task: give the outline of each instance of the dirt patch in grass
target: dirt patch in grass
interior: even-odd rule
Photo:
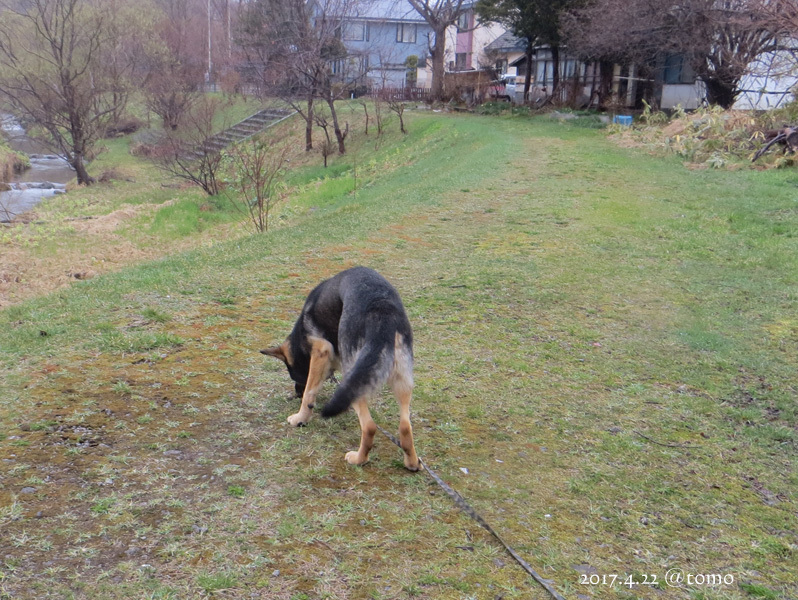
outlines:
[[[132,220],[145,214],[153,212],[171,204],[171,202],[167,202],[157,206],[147,205],[132,206],[117,210],[105,215],[88,219],[73,221],[72,226],[78,232],[88,234],[94,236],[103,236],[114,233],[122,224],[128,223]],[[99,245],[109,245],[110,240],[100,238],[95,241]]]
[[[63,288],[77,280],[84,280],[92,278],[97,275],[114,271],[124,267],[161,256],[163,251],[159,249],[148,250],[110,233],[89,233],[93,226],[80,226],[88,234],[83,240],[92,250],[61,250],[54,256],[38,256],[36,252],[18,248],[4,249],[0,258],[0,308],[4,307]]]
[[[0,309],[57,290],[74,283],[173,253],[204,245],[215,239],[246,233],[243,228],[218,227],[214,230],[181,239],[166,241],[141,230],[148,217],[173,203],[169,201],[158,205],[145,204],[125,207],[97,217],[65,218],[47,222],[39,221],[36,213],[28,213],[24,222],[12,224],[14,240],[3,245],[0,254]],[[27,242],[27,238],[36,238],[35,242]],[[45,230],[43,242],[41,230]]]

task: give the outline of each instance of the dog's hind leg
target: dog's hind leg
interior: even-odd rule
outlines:
[[[370,414],[367,404],[367,397],[364,396],[357,399],[352,405],[358,417],[361,430],[361,441],[358,451],[350,451],[345,455],[345,459],[349,464],[356,465],[364,465],[368,460],[368,456],[373,446],[373,442],[377,427]]]
[[[410,420],[410,406],[414,384],[412,368],[412,357],[401,336],[397,335],[394,367],[389,380],[393,393],[399,405],[399,434],[400,443],[404,453],[404,466],[411,471],[417,471],[422,468],[414,447],[412,428]]]
[[[414,447],[412,428],[410,420],[410,403],[412,395],[412,386],[408,386],[396,381],[393,386],[393,392],[397,399],[399,406],[399,435],[400,443],[404,453],[404,464],[407,469],[414,472],[420,470],[420,462]]]
[[[319,338],[311,338],[311,344],[310,363],[307,383],[302,398],[300,411],[288,417],[288,422],[293,426],[305,426],[311,417],[317,394],[332,371],[334,352],[332,344],[326,340]]]

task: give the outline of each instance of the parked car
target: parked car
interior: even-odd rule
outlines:
[[[491,82],[489,92],[491,99],[498,100],[505,100],[511,102],[516,102],[516,94],[517,78],[515,75],[503,74],[500,78]]]

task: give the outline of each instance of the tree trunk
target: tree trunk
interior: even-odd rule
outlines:
[[[431,53],[432,57],[432,96],[435,101],[444,101],[445,50],[445,28],[439,31],[435,31],[435,43]]]
[[[312,151],[313,147],[312,135],[313,123],[313,105],[314,99],[312,93],[307,100],[306,125],[305,137],[306,141],[306,152]]]
[[[94,183],[94,179],[89,176],[85,164],[86,141],[85,130],[81,118],[73,112],[70,115],[70,131],[71,135],[70,162],[76,172],[78,184],[87,185]]]
[[[612,94],[613,73],[614,63],[609,60],[602,60],[599,62],[600,76],[598,96],[600,109],[606,109],[611,100]]]
[[[327,98],[327,103],[330,109],[333,122],[333,126],[338,146],[338,152],[342,155],[346,153],[345,142],[346,134],[341,131],[339,124],[336,110],[334,97],[330,94]]]
[[[86,185],[90,185],[96,181],[88,173],[85,164],[83,154],[75,152],[72,156],[71,165],[76,172],[78,184]]]
[[[706,89],[706,94],[707,102],[711,105],[717,105],[725,109],[731,108],[735,101],[739,93],[737,85],[724,82],[717,79],[703,79]]]
[[[529,102],[529,92],[531,87],[532,77],[532,58],[534,51],[533,43],[532,40],[527,40],[527,46],[525,52],[526,65],[525,74],[526,77],[524,85],[523,96],[523,101],[525,104]]]
[[[551,45],[550,48],[553,66],[552,81],[552,99],[555,103],[560,101],[559,95],[560,93],[560,50],[558,45]]]

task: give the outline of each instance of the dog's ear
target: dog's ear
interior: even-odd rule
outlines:
[[[277,358],[281,360],[287,364],[287,361],[281,345],[276,347],[260,350],[260,353]]]
[[[274,357],[282,361],[287,365],[292,364],[292,357],[290,349],[290,343],[288,339],[284,343],[279,346],[262,350],[259,351],[263,354]]]

